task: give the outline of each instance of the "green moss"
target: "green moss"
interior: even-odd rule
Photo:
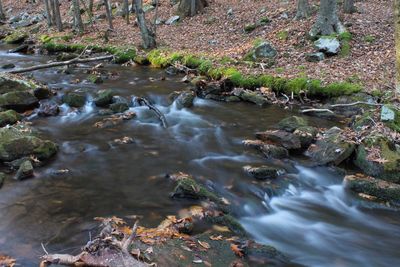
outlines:
[[[193,69],[197,68],[201,65],[204,60],[198,57],[191,55],[185,55],[183,58],[182,63],[188,67]]]
[[[364,42],[371,43],[375,42],[376,38],[374,36],[370,35],[366,35],[364,38]]]
[[[156,49],[149,52],[148,57],[149,62],[154,66],[164,68],[168,66],[177,61],[179,61],[183,59],[182,55],[178,53],[174,53],[170,54],[166,51]]]
[[[339,56],[343,57],[347,57],[349,56],[351,51],[351,47],[348,41],[342,41],[341,48],[340,53],[339,51]]]
[[[245,24],[244,31],[247,33],[249,33],[253,31],[257,28],[257,25],[255,24],[247,24],[246,26]]]
[[[211,61],[209,60],[205,60],[199,65],[198,69],[201,74],[207,74],[212,67],[213,65]]]
[[[352,39],[352,34],[350,32],[346,31],[347,32],[344,32],[338,35],[338,39],[342,41],[351,41]]]
[[[264,40],[261,38],[256,38],[253,42],[253,47],[256,47],[263,43]]]
[[[11,34],[7,36],[3,39],[4,42],[8,44],[19,44],[23,42],[28,36],[26,32],[22,31],[16,31]]]
[[[8,111],[0,112],[0,127],[2,127],[8,124],[14,124],[18,121],[22,119],[22,117],[20,114],[13,110],[6,110]]]
[[[217,195],[210,191],[202,185],[198,183],[192,178],[182,178],[177,181],[177,184],[172,194],[172,197],[176,197],[196,199],[207,199],[216,203],[216,204],[220,204],[221,200],[219,199]]]
[[[136,57],[136,49],[132,48],[128,48],[124,49],[117,49],[114,54],[115,56],[115,63],[120,64],[122,64],[129,61],[133,61]]]
[[[278,67],[276,68],[275,69],[276,72],[281,74],[282,73],[286,70],[282,67]]]
[[[265,25],[269,23],[270,22],[272,21],[267,17],[264,17],[260,19],[259,22],[260,25]]]
[[[344,95],[350,95],[361,91],[362,87],[360,86],[362,85],[345,82],[336,82],[328,85],[324,87],[313,87],[309,89],[309,96],[320,97],[332,97]]]
[[[389,106],[395,113],[395,120],[393,121],[385,122],[386,125],[390,128],[395,131],[400,132],[400,111],[395,108],[396,107]]]
[[[37,147],[32,151],[39,160],[47,159],[51,157],[57,153],[58,149],[58,145],[50,141],[44,141]]]
[[[289,36],[289,32],[286,30],[282,31],[281,31],[276,34],[276,36],[279,38],[277,39],[283,40],[287,40]]]

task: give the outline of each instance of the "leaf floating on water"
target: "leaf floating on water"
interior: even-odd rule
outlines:
[[[235,244],[231,244],[231,249],[235,254],[236,255],[239,257],[243,257],[244,255],[243,250],[239,248],[239,246]]]
[[[222,232],[230,232],[229,228],[225,226],[213,225],[212,227],[215,231]]]
[[[215,236],[213,235],[209,237],[211,238],[210,239],[215,241],[219,241],[223,239],[222,235]]]
[[[193,251],[188,247],[183,245],[182,246],[181,244],[181,248],[186,251],[191,252]]]
[[[198,242],[202,247],[206,249],[210,249],[212,247],[206,242],[205,242],[198,240]]]

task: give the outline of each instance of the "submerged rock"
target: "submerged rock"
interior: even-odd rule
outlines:
[[[308,126],[308,121],[307,123],[306,119],[296,116],[290,116],[280,121],[277,126],[278,126],[278,129],[290,132],[293,132],[300,127]]]
[[[84,106],[86,102],[86,95],[82,92],[69,92],[64,95],[63,95],[62,99],[63,103],[65,103],[69,105],[70,107],[74,107],[79,108]]]
[[[121,113],[129,109],[129,105],[127,103],[123,103],[122,102],[118,103],[113,103],[109,105],[109,108],[115,113]]]
[[[283,170],[280,169],[272,166],[262,166],[256,167],[248,166],[244,166],[243,169],[245,172],[256,179],[261,180],[272,179],[277,178],[282,172],[283,174]]]
[[[193,102],[195,98],[195,95],[193,91],[188,90],[181,93],[179,95],[176,99],[175,101],[179,109],[180,108],[189,108],[193,106]]]
[[[29,178],[33,176],[34,172],[33,167],[31,161],[27,160],[20,165],[20,166],[14,178],[14,179],[19,180],[21,180]]]
[[[278,146],[266,143],[260,140],[245,140],[242,142],[245,146],[252,147],[256,149],[257,149],[261,152],[268,158],[275,158],[277,159],[286,158],[290,155],[289,154],[288,150],[280,146]]]
[[[317,164],[322,165],[333,163],[332,164],[338,165],[351,156],[355,148],[355,145],[347,141],[341,136],[342,130],[336,127],[333,127],[324,134],[321,139],[317,140],[316,143],[311,145],[306,152],[306,155],[312,158]]]
[[[261,132],[257,132],[256,135],[257,138],[263,141],[266,141],[285,148],[290,150],[293,149],[300,149],[301,147],[301,143],[299,137],[295,135],[292,133],[280,130],[267,130],[269,131]]]
[[[1,112],[0,113],[0,127],[2,127],[9,124],[11,125],[22,119],[22,117],[20,114],[13,110],[9,110]]]

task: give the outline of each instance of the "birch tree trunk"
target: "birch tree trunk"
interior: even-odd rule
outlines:
[[[6,18],[5,13],[3,7],[2,0],[0,0],[0,20],[4,20]]]
[[[309,17],[311,12],[308,0],[297,0],[297,12],[295,18],[297,20],[304,19]]]
[[[49,27],[52,26],[52,18],[49,2],[50,1],[52,0],[43,0],[45,7],[47,22],[47,23]]]
[[[109,3],[109,1],[108,0],[104,0],[104,4],[106,9],[106,14],[109,25],[109,29],[113,30],[112,18],[111,9]]]
[[[356,8],[354,4],[354,0],[344,0],[343,9],[344,13],[348,13],[350,14],[356,12]]]
[[[54,2],[54,10],[53,14],[55,17],[57,28],[60,33],[61,31],[62,33],[63,29],[62,21],[60,11],[59,5],[60,7],[59,0],[50,0]]]
[[[208,4],[206,0],[181,0],[178,7],[178,15],[182,17],[193,16],[202,11]]]
[[[395,95],[396,99],[400,100],[400,0],[395,0],[394,3],[394,12],[395,32],[395,37],[396,57],[396,71],[395,90]]]
[[[74,15],[75,26],[79,33],[82,34],[84,30],[83,24],[80,11],[80,7],[79,0],[72,0]]]
[[[134,5],[135,3],[135,10],[139,28],[140,30],[143,42],[143,47],[146,49],[156,48],[156,44],[155,35],[153,31],[147,27],[144,12],[142,8],[143,4],[142,0],[135,0]]]
[[[309,33],[310,36],[313,37],[320,35],[330,35],[336,33],[342,33],[346,31],[345,28],[340,21],[337,15],[337,4],[336,0],[321,0],[321,2],[316,22],[315,23]]]

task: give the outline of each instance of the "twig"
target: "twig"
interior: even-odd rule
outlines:
[[[154,111],[162,123],[163,127],[166,128],[168,127],[168,125],[165,117],[160,110],[159,110],[153,105],[145,98],[139,97],[136,98],[136,99],[139,105],[144,105],[148,107],[149,109]]]
[[[138,222],[137,220],[132,228],[132,232],[130,236],[124,241],[122,243],[122,251],[127,252],[128,252],[129,245],[131,244],[133,240],[136,236],[136,232],[138,227]]]
[[[46,249],[43,243],[41,243],[41,246],[43,250],[46,254],[47,256],[49,254]]]
[[[282,93],[281,93],[286,99],[287,101],[283,104],[287,104],[290,100],[290,99],[286,94]]]
[[[303,113],[316,112],[327,112],[333,114],[334,114],[334,112],[328,109],[305,109],[300,111]]]
[[[338,107],[345,107],[357,105],[363,104],[366,105],[379,106],[383,106],[383,104],[376,103],[372,103],[360,101],[356,101],[358,102],[343,104],[337,104],[331,105],[329,106],[333,108]]]

